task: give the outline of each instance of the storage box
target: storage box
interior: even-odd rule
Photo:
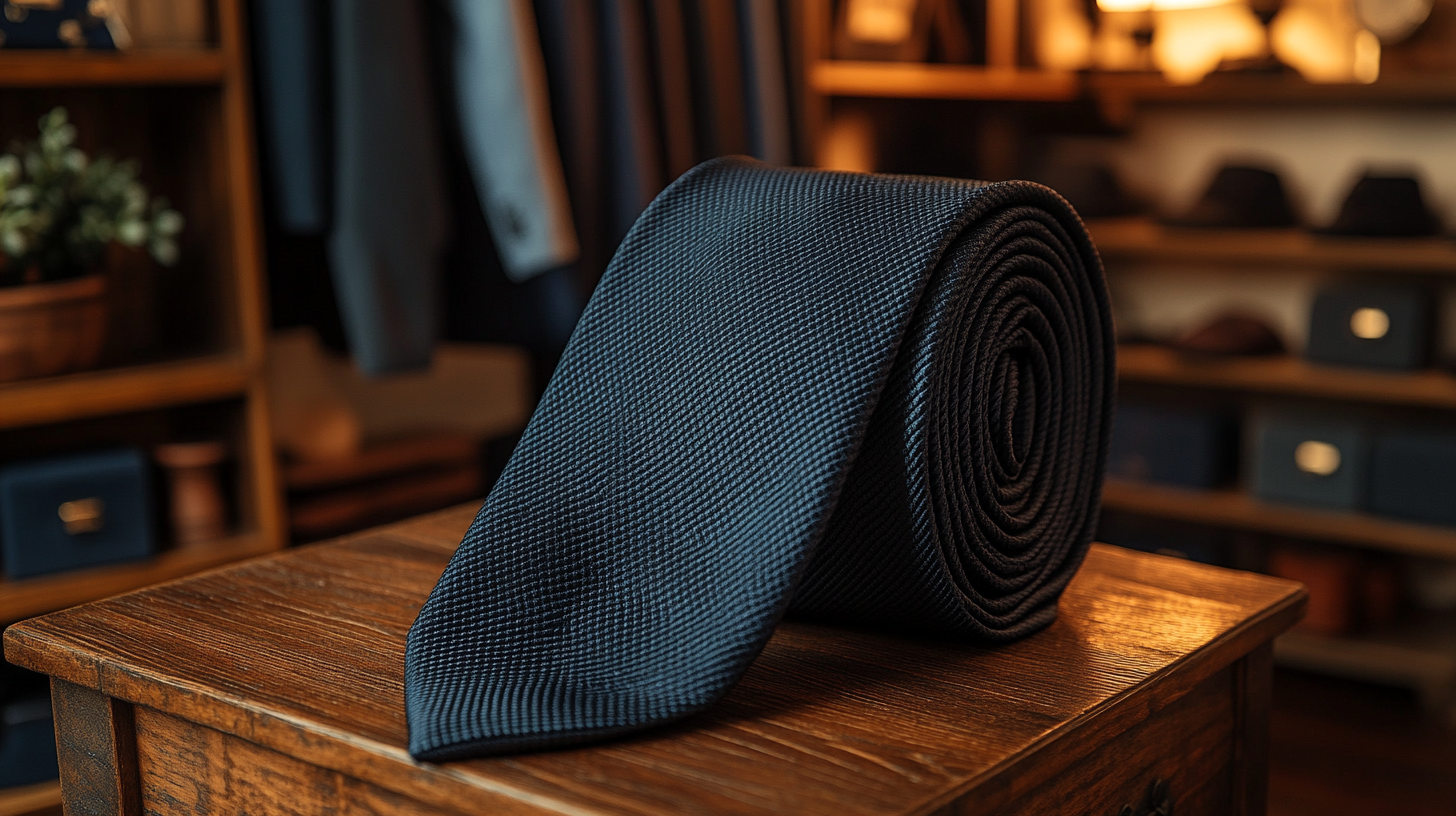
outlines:
[[[1342,286],[1323,289],[1317,294],[1312,308],[1306,358],[1317,362],[1382,369],[1407,370],[1422,368],[1427,364],[1430,341],[1430,298],[1421,287],[1383,286]]]
[[[1343,509],[1356,509],[1364,506],[1368,479],[1369,446],[1367,432],[1362,422],[1316,415],[1261,413],[1254,418],[1252,490],[1257,497],[1272,501],[1315,505]]]
[[[1376,438],[1372,460],[1370,508],[1373,512],[1420,521],[1456,526],[1456,431],[1411,431],[1385,431]]]
[[[1119,403],[1114,423],[1108,469],[1110,475],[1122,479],[1155,482],[1194,488],[1212,488],[1229,481],[1235,472],[1237,447],[1237,426],[1233,417],[1217,410],[1125,401]]]
[[[0,548],[3,552],[5,575],[14,579],[148,557],[154,548],[148,463],[140,452],[131,448],[9,465],[0,470]]]
[[[59,774],[50,699],[46,692],[0,703],[0,789],[34,784],[58,778]]]

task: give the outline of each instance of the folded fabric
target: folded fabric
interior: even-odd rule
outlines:
[[[1096,525],[1114,389],[1114,339],[1100,262],[1078,218],[1057,194],[1029,182],[986,183],[775,168],[731,157],[702,164],[663,191],[631,230],[598,287],[515,453],[409,633],[404,683],[412,756],[435,761],[571,744],[627,733],[698,712],[719,699],[746,670],[791,604],[796,615],[996,643],[1030,634],[1052,622],[1060,593],[1080,563]]]

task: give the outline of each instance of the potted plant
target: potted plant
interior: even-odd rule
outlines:
[[[102,350],[106,326],[104,261],[110,246],[145,247],[158,262],[171,266],[178,256],[177,239],[183,220],[163,199],[151,199],[137,179],[137,163],[103,156],[92,160],[74,145],[76,133],[63,108],[55,108],[39,120],[39,141],[13,145],[10,152],[0,156],[0,382],[86,369],[95,364]]]

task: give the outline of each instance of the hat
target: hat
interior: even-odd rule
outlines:
[[[1340,235],[1391,237],[1432,235],[1440,230],[1439,222],[1425,205],[1418,180],[1412,176],[1394,175],[1377,175],[1366,173],[1354,186],[1345,200],[1338,216],[1329,227],[1319,231],[1327,234]]]
[[[1199,201],[1183,216],[1166,220],[1170,224],[1176,226],[1215,228],[1287,227],[1296,225],[1296,219],[1287,199],[1280,177],[1271,170],[1252,166],[1224,165],[1217,173]]]
[[[1175,349],[1190,354],[1205,356],[1256,356],[1280,354],[1286,350],[1278,333],[1266,322],[1256,317],[1239,313],[1226,313],[1215,318],[1208,323],[1177,338],[1172,344]]]
[[[1067,163],[1048,163],[1032,179],[1053,189],[1065,198],[1083,218],[1095,218],[1133,215],[1141,209],[1138,203],[1126,193],[1113,170],[1104,163]]]

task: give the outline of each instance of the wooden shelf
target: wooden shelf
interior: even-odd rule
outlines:
[[[1456,74],[1433,73],[1417,74],[1386,74],[1373,84],[1345,83],[1311,84],[1296,74],[1216,73],[1193,85],[1176,85],[1168,82],[1158,73],[1093,73],[1086,78],[1087,89],[1098,101],[1108,119],[1117,124],[1126,123],[1137,105],[1145,103],[1172,104],[1278,105],[1291,104],[1394,105],[1456,103]]]
[[[61,790],[59,781],[51,781],[23,787],[0,789],[0,816],[24,816],[34,813],[45,813],[58,811],[62,803]]]
[[[1076,73],[975,66],[882,62],[859,62],[836,60],[820,60],[811,66],[809,82],[814,91],[827,96],[1024,101],[1071,101],[1081,96],[1081,80]]]
[[[1456,529],[1420,524],[1358,513],[1326,510],[1262,502],[1239,490],[1194,490],[1108,479],[1103,492],[1103,508],[1187,522],[1427,556],[1456,559]]]
[[[1161,262],[1183,265],[1240,265],[1341,270],[1402,271],[1456,276],[1456,242],[1445,238],[1371,238],[1320,236],[1298,229],[1238,230],[1165,227],[1145,218],[1091,219],[1086,225],[1103,260]]]
[[[22,50],[13,49],[0,52],[0,87],[114,86],[119,85],[217,85],[225,78],[226,64],[221,53],[214,49],[194,49],[118,51]]]
[[[213,543],[184,550],[166,551],[146,560],[92,568],[14,581],[0,580],[0,626],[190,574],[203,570],[270,552],[274,549],[262,535],[242,534]]]
[[[1427,709],[1456,720],[1456,622],[1448,616],[1433,615],[1429,619],[1391,627],[1382,631],[1342,637],[1326,637],[1295,631],[1282,636],[1275,641],[1275,660],[1284,666],[1365,681],[1411,688],[1417,691]]]
[[[248,371],[240,357],[218,356],[123,368],[99,370],[57,377],[0,384],[0,428],[52,423],[116,413],[161,408],[240,396],[245,393],[249,383]]]
[[[1127,343],[1118,348],[1118,376],[1122,382],[1192,387],[1285,396],[1343,400],[1354,402],[1456,410],[1456,376],[1437,370],[1410,372],[1392,372],[1319,365],[1288,355],[1262,357],[1198,360],[1161,346]]]

